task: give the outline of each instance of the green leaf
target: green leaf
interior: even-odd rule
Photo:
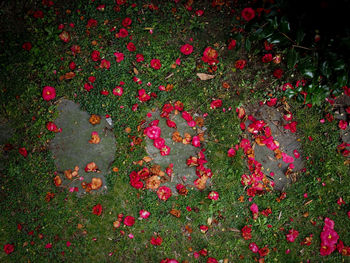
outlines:
[[[280,27],[280,31],[284,33],[286,33],[290,32],[290,25],[286,18],[284,17],[282,17]]]
[[[305,61],[303,63],[299,65],[298,70],[299,68],[300,73],[307,77],[312,78],[315,76],[316,69],[311,62]]]
[[[321,65],[320,69],[322,74],[327,78],[329,78],[331,74],[331,69],[330,69],[328,61],[324,61]]]
[[[291,99],[290,98],[294,97],[297,93],[295,90],[291,89],[287,89],[285,92],[285,94],[287,97],[287,98]]]
[[[250,51],[251,47],[251,42],[249,38],[247,38],[245,42],[245,49],[248,51]]]
[[[299,30],[296,35],[296,41],[298,45],[302,42],[306,34],[305,35],[304,31]]]
[[[292,49],[288,51],[287,56],[287,62],[288,68],[294,68],[294,67],[298,62],[298,53],[294,50],[296,49]]]
[[[334,70],[337,71],[344,70],[345,68],[345,64],[343,60],[337,60],[334,65]]]
[[[337,81],[338,85],[343,86],[347,85],[348,80],[348,76],[346,72],[344,72],[337,77]]]

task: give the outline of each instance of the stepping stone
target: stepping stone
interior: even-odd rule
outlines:
[[[195,188],[193,181],[199,178],[196,174],[196,167],[191,167],[187,166],[186,161],[190,156],[195,156],[196,158],[202,147],[195,147],[190,144],[184,144],[179,142],[175,142],[172,140],[172,136],[176,129],[168,127],[166,123],[166,119],[161,117],[159,111],[152,112],[152,117],[146,122],[147,127],[149,123],[154,120],[160,120],[158,125],[161,129],[161,137],[165,139],[165,145],[168,145],[171,149],[170,154],[166,156],[162,156],[159,149],[158,149],[153,145],[153,141],[146,136],[146,153],[153,159],[151,163],[160,165],[163,171],[171,164],[173,164],[173,173],[171,180],[161,185],[169,187],[172,191],[172,195],[178,195],[176,188],[176,184],[183,184]],[[183,138],[185,133],[189,133],[192,137],[197,135],[197,128],[190,128],[187,123],[181,116],[181,114],[171,114],[169,119],[175,122],[177,127],[177,130]],[[210,179],[207,180],[206,186],[211,185]],[[203,126],[201,130],[206,130]]]
[[[294,166],[293,172],[297,172],[303,169],[304,165],[302,159],[302,154],[301,145],[297,138],[297,134],[293,133],[289,130],[284,129],[285,124],[290,123],[283,119],[283,109],[261,105],[263,106],[255,107],[251,106],[247,108],[247,115],[252,115],[258,120],[263,120],[270,127],[273,139],[279,142],[279,148],[281,151],[294,158]],[[275,184],[274,189],[282,192],[291,182],[291,178],[287,178],[285,174],[288,169],[289,164],[285,163],[282,159],[276,159],[274,152],[265,146],[260,146],[255,143],[251,133],[247,133],[248,137],[250,137],[255,153],[255,159],[262,164],[264,174],[274,181]],[[300,158],[295,158],[293,151],[296,150],[300,153]],[[246,128],[253,122],[246,120]],[[270,177],[271,172],[275,175]]]
[[[111,127],[103,117],[98,125],[93,125],[89,122],[90,114],[81,110],[79,105],[70,100],[62,99],[58,105],[58,116],[54,123],[63,131],[55,134],[55,138],[50,143],[49,147],[52,152],[59,175],[63,181],[62,186],[66,188],[78,187],[78,194],[86,193],[82,187],[81,182],[90,183],[93,177],[102,179],[104,185],[98,190],[93,190],[90,192],[100,192],[107,189],[105,177],[110,170],[110,166],[115,159],[116,145],[115,138]],[[75,165],[79,167],[79,175],[71,180],[66,179],[63,172],[70,169],[74,170]],[[84,169],[89,162],[95,162],[98,167],[99,173],[95,172],[85,172]],[[101,140],[99,144],[93,144],[89,143],[92,132],[97,132]],[[79,180],[80,176],[85,179]]]
[[[6,119],[2,118],[0,118],[0,144],[5,144],[10,140],[14,133],[14,131],[10,124]]]

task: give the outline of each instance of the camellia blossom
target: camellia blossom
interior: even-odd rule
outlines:
[[[161,186],[157,191],[157,195],[159,199],[165,201],[169,199],[171,197],[172,193],[171,189],[169,187],[165,186]]]
[[[241,60],[237,60],[235,63],[235,68],[238,69],[243,69],[246,65],[247,61],[246,63],[246,60],[240,59]]]
[[[143,62],[144,60],[144,56],[141,54],[136,54],[136,61],[139,62]]]
[[[258,218],[258,214],[259,212],[257,204],[253,203],[250,207],[250,210],[253,214],[253,219],[257,219]]]
[[[162,243],[163,239],[159,236],[155,237],[153,235],[150,241],[151,244],[156,246],[160,246]]]
[[[193,51],[193,46],[189,44],[185,44],[180,48],[180,52],[184,54],[185,55],[190,55]]]
[[[120,52],[115,52],[114,55],[116,58],[116,62],[119,63],[124,60],[124,54]]]
[[[241,230],[242,236],[245,240],[248,240],[252,238],[251,230],[252,231],[251,225],[248,226],[244,226]]]
[[[48,122],[46,125],[47,130],[54,132],[59,132],[59,130],[57,126],[54,122]]]
[[[262,62],[264,63],[268,63],[272,61],[273,59],[273,57],[271,53],[267,53],[269,54],[265,54],[262,58]]]
[[[161,150],[163,146],[164,148],[165,144],[165,140],[163,138],[159,137],[159,138],[154,139],[153,144],[156,148]]]
[[[259,249],[256,243],[254,242],[253,242],[249,244],[249,249],[254,253],[258,253]]]
[[[122,24],[124,28],[125,26],[125,28],[131,25],[132,21],[131,18],[127,17],[123,19]]]
[[[93,212],[92,210],[93,214],[94,214],[98,216],[100,216],[102,212],[103,209],[101,204],[100,203],[98,204],[93,207]]]
[[[32,48],[32,44],[29,42],[25,42],[24,44],[23,42],[22,48],[27,51],[30,51]]]
[[[14,251],[15,247],[13,244],[5,244],[3,248],[5,253],[8,255],[12,253]]]
[[[255,16],[255,12],[252,8],[248,7],[246,8],[244,8],[241,13],[242,18],[248,22],[248,21],[252,20]]]
[[[127,45],[127,49],[131,52],[137,51],[136,50],[136,46],[131,42],[130,41]]]
[[[202,58],[201,58],[203,62],[210,64],[208,65],[213,65],[217,63],[218,63],[217,56],[218,58],[218,52],[214,49],[212,47],[208,47],[204,50],[203,54]]]
[[[129,226],[133,226],[135,223],[135,218],[131,216],[126,216],[124,219],[123,223],[125,224],[123,225]]]
[[[161,131],[160,127],[159,127],[155,125],[154,125],[150,127],[147,127],[144,131],[147,136],[152,140],[154,140],[160,137],[161,133]]]
[[[293,229],[292,228],[286,236],[287,241],[290,242],[294,242],[297,237],[298,237],[299,233],[297,230]]]
[[[222,106],[222,100],[220,99],[216,99],[218,100],[213,100],[211,103],[210,107],[211,109],[215,109]]]
[[[45,101],[48,101],[53,100],[56,96],[56,91],[54,87],[49,86],[45,86],[43,89],[42,94],[42,96]]]
[[[230,148],[227,153],[227,156],[230,157],[234,157],[236,154],[236,152],[234,148]]]
[[[150,212],[147,211],[142,209],[142,210],[139,211],[139,214],[142,219],[146,219],[150,216]]]
[[[160,60],[158,59],[152,59],[150,63],[151,67],[156,70],[159,70],[161,67],[162,66]]]
[[[340,129],[345,130],[347,129],[348,123],[346,121],[342,120],[340,120],[338,126]]]
[[[120,86],[116,86],[113,90],[113,92],[112,90],[113,95],[118,96],[122,96],[123,92],[123,88]]]
[[[93,51],[92,51],[91,55],[91,59],[96,62],[97,60],[98,62],[101,58],[100,55],[100,52],[96,50],[95,50]]]
[[[192,139],[192,145],[195,147],[200,147],[200,141],[199,136],[194,136]]]
[[[219,198],[219,193],[215,191],[211,191],[208,195],[208,199],[214,200],[218,200]]]
[[[228,46],[228,50],[233,50],[236,46],[236,40],[234,39],[232,39],[229,44]]]
[[[163,157],[164,156],[171,154],[170,153],[171,148],[169,146],[165,145],[160,149],[160,152]]]

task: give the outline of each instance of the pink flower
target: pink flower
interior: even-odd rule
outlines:
[[[165,144],[165,140],[163,138],[159,137],[159,138],[154,139],[153,144],[156,148],[161,150],[163,146],[164,148]]]
[[[52,248],[52,243],[47,243],[45,246],[45,248],[49,249]]]
[[[165,201],[169,199],[171,197],[172,193],[170,188],[166,186],[162,186],[160,187],[159,187],[157,191],[157,195],[159,199]]]
[[[152,59],[150,63],[151,67],[156,70],[159,70],[161,68],[161,64],[159,59]]]
[[[258,218],[258,214],[259,212],[257,204],[253,203],[250,207],[250,210],[253,214],[253,218],[254,220]]]
[[[150,127],[147,127],[145,130],[145,134],[152,140],[154,140],[160,137],[161,133],[161,131],[160,127],[154,125]]]
[[[287,153],[282,152],[282,158],[283,162],[287,163],[291,163],[294,162],[294,158],[293,157],[286,154]]]
[[[183,111],[182,114],[183,119],[185,119],[187,121],[192,121],[193,119],[191,115],[186,111]]]
[[[141,210],[140,209],[139,214],[142,219],[146,219],[150,216],[150,212],[149,212],[145,210]]]
[[[110,61],[106,60],[107,59],[102,59],[100,64],[100,68],[104,69],[102,68],[109,69],[111,64]]]
[[[342,197],[339,197],[339,200],[338,198],[337,203],[339,206],[344,205],[346,204]]]
[[[249,244],[249,248],[253,253],[257,253],[259,250],[259,249],[256,243],[253,242]]]
[[[43,89],[42,94],[42,96],[45,101],[48,101],[53,100],[56,96],[56,91],[54,87],[49,86],[45,86]]]
[[[218,192],[214,191],[211,191],[208,195],[208,199],[214,200],[218,200],[219,199],[219,195]]]
[[[112,93],[116,96],[122,96],[123,92],[123,88],[121,86],[117,86],[113,89]]]
[[[196,10],[195,13],[197,16],[202,16],[204,13],[204,11],[202,10]]]
[[[236,152],[234,148],[230,148],[227,153],[227,156],[230,157],[234,157],[236,154]]]
[[[331,247],[336,244],[339,238],[339,236],[335,230],[330,228],[326,228],[323,232],[322,231],[320,236],[322,243],[326,245]]]
[[[252,20],[255,16],[255,12],[252,8],[248,7],[246,8],[244,8],[241,13],[242,18],[248,22],[248,21]]]
[[[208,231],[209,227],[205,225],[200,225],[200,227],[199,227],[201,232],[204,233],[206,233]]]
[[[213,100],[211,103],[210,107],[211,109],[215,109],[222,106],[222,100],[218,99],[217,100]]]
[[[286,236],[287,241],[290,242],[294,242],[297,237],[298,237],[299,233],[297,230],[291,229],[287,235]]]
[[[195,147],[200,147],[200,141],[199,136],[194,136],[192,139],[192,145]]]
[[[116,62],[119,63],[124,60],[124,54],[120,52],[115,52],[114,54],[116,58]]]
[[[185,55],[190,55],[193,51],[193,46],[189,44],[185,44],[180,48],[180,52],[184,54]]]
[[[346,130],[346,129],[348,125],[348,123],[346,121],[342,120],[340,120],[338,126],[340,129],[345,130]]]

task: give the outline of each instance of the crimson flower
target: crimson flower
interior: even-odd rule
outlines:
[[[122,96],[123,92],[123,88],[120,86],[116,86],[113,90],[113,92],[112,90],[113,95],[118,96]]]
[[[149,138],[152,140],[154,140],[160,137],[161,133],[161,131],[160,127],[159,127],[155,125],[154,125],[150,127],[148,127],[146,128],[144,132],[145,132],[145,133],[148,137]]]
[[[216,99],[218,100],[213,100],[211,103],[210,107],[211,109],[215,109],[222,106],[222,100],[220,99]]]
[[[202,58],[201,58],[203,62],[210,64],[208,65],[213,65],[217,63],[218,63],[217,56],[218,58],[218,52],[214,49],[212,47],[208,47],[204,50],[203,54]]]
[[[253,242],[249,244],[249,248],[253,253],[257,253],[259,250],[259,249],[256,243],[254,242]]]
[[[231,148],[230,148],[227,153],[227,156],[229,157],[233,157],[237,154],[236,153],[235,149]]]
[[[101,204],[100,203],[96,205],[93,207],[93,214],[98,215],[96,216],[100,216],[102,212],[103,209]]]
[[[229,44],[228,46],[228,50],[233,50],[235,48],[236,44],[236,40],[232,39]]]
[[[271,53],[267,53],[269,54],[265,54],[262,58],[262,62],[265,63],[271,62],[273,59],[273,57]]]
[[[151,96],[146,93],[145,89],[140,89],[139,91],[138,89],[138,94],[139,94],[138,98],[141,102],[145,102],[149,100],[150,100]]]
[[[252,231],[251,225],[249,226],[245,226],[241,229],[242,237],[246,240],[248,240],[252,238],[251,230]]]
[[[53,100],[56,96],[56,91],[54,87],[49,86],[45,86],[43,89],[42,94],[42,96],[45,101],[48,101]]]
[[[283,70],[279,68],[277,69],[273,72],[273,76],[277,78],[278,79],[280,79],[283,75]]]
[[[124,28],[125,26],[125,28],[131,25],[132,21],[131,18],[127,17],[124,19],[123,18],[122,24]]]
[[[348,125],[348,123],[346,121],[342,120],[340,120],[338,124],[338,127],[343,130],[347,130],[346,129]]]
[[[159,70],[161,67],[162,66],[159,59],[152,59],[150,63],[151,67],[156,70]]]
[[[84,85],[84,89],[88,91],[88,92],[94,88],[90,83],[85,83]]]
[[[127,45],[127,49],[131,52],[137,51],[136,50],[136,46],[131,42],[130,41]]]
[[[180,52],[184,54],[185,55],[190,55],[193,51],[193,46],[189,44],[185,44],[180,48]]]
[[[93,52],[92,50],[91,57],[93,61],[97,61],[101,59],[100,56],[100,52],[96,50],[94,50]]]
[[[125,28],[121,28],[117,34],[115,35],[119,38],[124,38],[128,36],[128,32]]]
[[[163,157],[164,156],[171,154],[170,153],[171,148],[169,146],[165,145],[160,149],[160,152]]]
[[[165,201],[169,199],[171,197],[172,193],[171,189],[169,187],[165,186],[160,186],[162,187],[159,187],[157,191],[157,195],[159,199]]]
[[[150,241],[151,244],[156,246],[160,246],[162,244],[163,240],[160,236],[154,237],[153,235]]]
[[[240,59],[241,60],[237,60],[235,63],[235,68],[239,69],[243,69],[246,65],[246,60]]]
[[[144,61],[144,57],[143,54],[137,54],[136,57],[136,61],[139,62],[143,62]]]
[[[115,52],[114,54],[116,58],[116,62],[119,63],[124,60],[124,54],[120,52]]]
[[[23,42],[22,48],[27,51],[30,51],[32,48],[32,44],[29,42],[25,42],[24,44]]]
[[[59,130],[56,124],[52,122],[48,122],[46,125],[47,130],[54,132],[58,132]]]
[[[131,216],[126,216],[124,219],[123,223],[125,224],[123,225],[129,226],[133,226],[135,223],[135,218]]]
[[[101,61],[100,68],[104,68],[109,69],[111,64],[110,61],[106,60],[107,59],[102,59]]]
[[[87,28],[96,27],[97,25],[97,20],[93,19],[89,19],[87,23]]]
[[[255,16],[255,12],[252,8],[248,7],[246,8],[244,8],[241,13],[242,18],[248,22],[248,21],[252,20]]]
[[[4,251],[7,255],[11,254],[14,250],[15,246],[12,244],[5,244],[4,247]]]
[[[153,144],[157,149],[161,150],[165,145],[165,140],[163,138],[159,137],[160,138],[154,139]]]

